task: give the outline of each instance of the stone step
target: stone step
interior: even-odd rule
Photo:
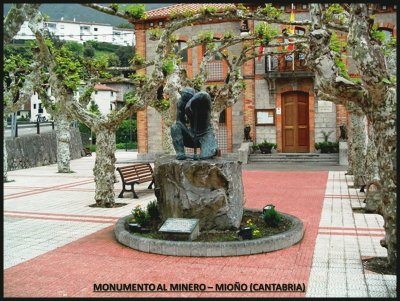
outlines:
[[[333,154],[306,153],[287,153],[281,154],[283,153],[267,154],[259,154],[249,154],[249,161],[252,162],[287,163],[310,163],[333,164],[339,164],[339,156],[337,153]]]

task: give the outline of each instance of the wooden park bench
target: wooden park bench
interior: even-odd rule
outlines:
[[[118,197],[119,198],[123,197],[124,192],[133,192],[133,198],[138,198],[138,197],[134,189],[134,185],[143,183],[151,181],[150,186],[149,184],[148,189],[152,189],[152,185],[154,184],[153,171],[151,165],[148,163],[139,163],[137,164],[129,165],[117,168],[118,171],[121,177],[122,185],[122,190]],[[127,184],[131,186],[131,189],[126,189]]]

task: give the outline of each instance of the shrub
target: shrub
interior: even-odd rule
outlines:
[[[137,223],[144,227],[147,226],[150,220],[150,217],[147,211],[143,210],[140,206],[141,205],[137,205],[132,211],[132,214]]]
[[[263,219],[267,225],[272,226],[277,226],[277,225],[281,219],[281,215],[275,210],[275,206],[273,205],[267,205],[263,212]]]
[[[121,142],[123,143],[117,143],[116,145],[116,149],[137,149],[137,142],[133,142],[125,143]]]
[[[151,201],[150,201],[147,206],[147,211],[149,215],[152,220],[156,220],[159,219],[160,216],[158,208],[157,201],[155,200]]]
[[[260,238],[262,235],[260,229],[253,223],[251,219],[247,220],[246,223],[247,227],[250,227],[252,231],[252,238]]]

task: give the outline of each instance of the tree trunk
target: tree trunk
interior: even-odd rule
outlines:
[[[365,170],[367,182],[370,183],[380,183],[380,180],[378,172],[377,153],[375,143],[374,131],[372,126],[369,122],[368,129],[368,139]],[[367,190],[365,211],[373,213],[382,214],[381,209],[382,204],[381,185],[372,184],[368,190]]]
[[[174,121],[171,117],[170,113],[167,111],[165,111],[161,113],[163,119],[162,138],[162,149],[164,153],[169,154],[173,154],[175,153],[174,148],[172,142],[171,131],[171,127]]]
[[[396,147],[397,140],[396,123],[396,89],[390,88],[381,103],[381,107],[371,111],[371,117],[375,134],[375,144],[377,148],[377,160],[379,168],[379,176],[381,180],[382,187],[381,191],[382,199],[382,212],[384,220],[385,239],[380,243],[387,248],[388,252],[388,265],[396,271],[397,265],[397,178],[397,171],[396,158],[397,154]]]
[[[352,173],[354,177],[354,187],[360,187],[361,183],[361,176],[363,176],[365,172],[366,140],[366,135],[367,135],[365,127],[366,119],[365,115],[358,106],[350,103],[347,107],[350,115],[349,130],[350,133],[349,138],[351,140],[349,152]]]
[[[70,128],[70,124],[66,114],[63,112],[58,112],[55,116],[57,127],[56,131],[57,139],[57,155],[58,173],[71,173],[70,164],[70,143],[71,139]]]
[[[93,170],[95,178],[95,198],[97,206],[110,208],[114,206],[115,202],[114,184],[116,179],[115,174],[115,164],[116,160],[115,156],[116,144],[116,130],[113,128],[109,128],[102,126],[94,128],[96,136],[96,153],[95,166]]]
[[[375,135],[374,130],[371,123],[368,123],[368,141],[367,145],[366,164],[365,168],[366,172],[366,176],[368,181],[377,180],[379,180],[379,175],[377,159],[377,151],[375,143]]]
[[[4,113],[3,116],[3,126],[4,124],[3,131],[3,183],[9,182],[8,177],[8,155],[6,145],[6,141],[5,130],[7,126],[7,115],[6,117]]]

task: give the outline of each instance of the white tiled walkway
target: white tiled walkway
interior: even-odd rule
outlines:
[[[381,247],[379,241],[384,236],[383,219],[380,215],[372,214],[353,213],[352,208],[362,208],[365,194],[354,188],[348,188],[353,185],[351,176],[345,175],[344,171],[329,172],[329,175],[317,239],[315,247],[312,265],[306,297],[396,297],[396,276],[376,274],[363,268],[362,261],[363,257],[388,256],[385,248]]]

